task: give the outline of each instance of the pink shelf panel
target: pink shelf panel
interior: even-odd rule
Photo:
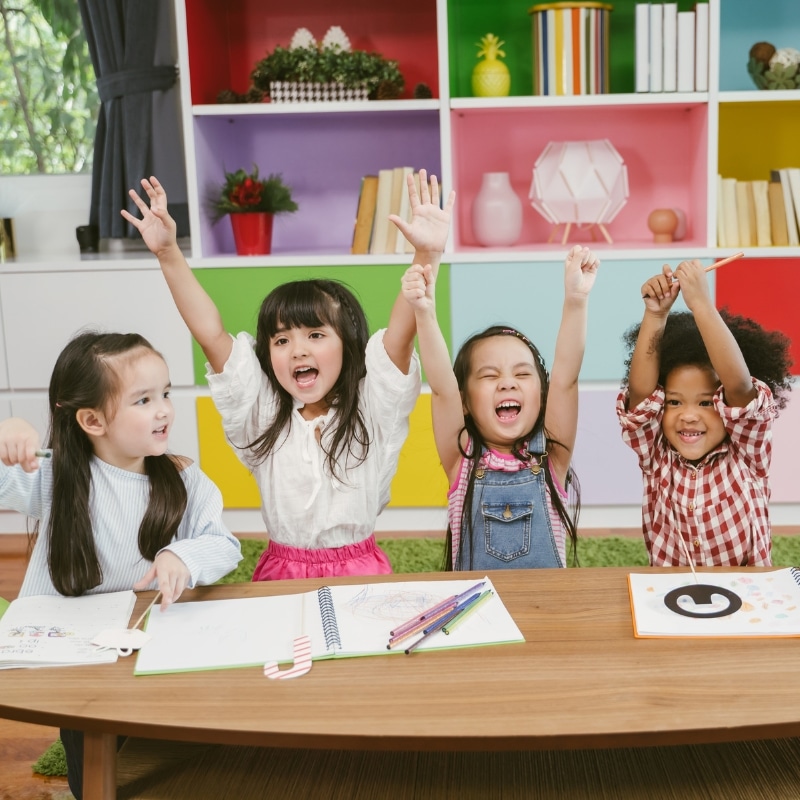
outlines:
[[[472,232],[471,209],[484,172],[510,172],[512,185],[524,204],[523,227],[518,248],[545,246],[553,228],[530,204],[528,197],[534,164],[548,142],[596,139],[609,139],[627,165],[630,196],[627,203],[607,227],[616,247],[644,247],[652,244],[652,235],[647,226],[648,214],[657,207],[680,208],[685,212],[688,224],[684,244],[705,247],[707,243],[706,216],[707,192],[707,106],[699,104],[686,106],[622,106],[601,110],[597,108],[465,109],[452,112],[452,132],[455,187],[459,193],[456,236],[456,250],[467,250],[478,245]],[[570,242],[591,241],[590,231],[572,228]],[[554,240],[560,243],[562,232],[560,227]],[[604,246],[602,236],[597,244]]]

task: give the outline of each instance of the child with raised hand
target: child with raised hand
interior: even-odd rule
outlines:
[[[771,564],[771,531],[768,510],[772,425],[791,388],[789,341],[782,333],[767,331],[751,319],[718,311],[712,301],[704,269],[698,260],[682,261],[674,272],[668,265],[641,287],[645,308],[642,322],[629,330],[624,337],[630,356],[616,407],[624,441],[637,453],[644,483],[642,526],[651,566],[701,565],[708,566],[758,566]],[[690,312],[669,312],[680,291]]]
[[[585,347],[589,295],[600,263],[589,249],[575,245],[565,259],[565,294],[551,377],[537,348],[524,334],[508,326],[496,325],[468,339],[460,348],[453,367],[435,313],[435,277],[429,266],[413,265],[402,278],[403,293],[415,313],[421,360],[431,389],[433,430],[437,451],[449,483],[447,569],[476,569],[562,567],[566,565],[566,537],[577,540],[576,520],[579,490],[575,484],[576,509],[570,514],[567,489],[575,479],[570,464],[576,436],[578,409],[578,379]]]
[[[150,206],[131,191],[142,218],[121,212],[138,230],[158,260],[181,315],[208,359],[208,382],[226,434],[240,458],[257,479],[269,544],[254,572],[253,580],[391,573],[390,562],[374,540],[375,521],[388,502],[391,483],[420,387],[419,364],[413,349],[414,315],[401,297],[393,307],[388,327],[369,338],[364,310],[346,286],[331,280],[304,280],[281,285],[267,295],[260,308],[255,339],[244,331],[234,338],[225,329],[217,307],[198,282],[177,245],[174,222],[168,213],[166,192],[155,178],[142,181]],[[442,210],[435,176],[429,192],[425,171],[420,169],[420,194],[409,179],[412,222],[391,218],[416,249],[415,258],[438,266],[447,239],[454,192]]]
[[[241,559],[240,544],[222,522],[222,497],[216,486],[189,459],[167,453],[168,437],[174,418],[168,369],[162,356],[139,334],[83,332],[70,341],[58,357],[49,383],[49,457],[38,459],[39,437],[35,429],[23,419],[10,418],[0,424],[0,505],[36,519],[36,539],[19,595],[77,595],[158,588],[162,593],[162,610],[178,599],[186,587],[212,583],[233,570]],[[62,729],[68,765],[68,780],[75,798],[82,797],[82,733]]]

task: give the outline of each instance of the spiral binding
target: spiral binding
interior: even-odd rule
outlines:
[[[795,582],[800,586],[800,568],[793,567],[790,569],[790,573]]]
[[[321,587],[318,591],[318,601],[327,651],[336,648],[341,649],[341,644],[339,631],[332,596],[329,587]]]

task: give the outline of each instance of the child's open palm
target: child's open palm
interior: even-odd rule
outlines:
[[[419,169],[419,193],[412,174],[408,176],[408,190],[412,215],[410,223],[393,214],[389,218],[399,229],[412,246],[418,251],[443,252],[446,244],[450,226],[451,213],[455,200],[455,192],[451,190],[444,208],[440,208],[439,186],[436,176],[432,174],[429,189],[426,170]]]
[[[155,254],[172,246],[176,243],[176,223],[168,213],[167,196],[163,187],[154,176],[149,179],[142,179],[141,184],[145,191],[150,202],[149,206],[132,188],[128,193],[142,214],[142,219],[135,217],[125,209],[121,210],[121,215],[138,230],[149,249]]]

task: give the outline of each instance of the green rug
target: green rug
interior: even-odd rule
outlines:
[[[580,567],[624,566],[641,567],[649,565],[643,540],[638,538],[612,537],[582,538],[577,549]],[[383,548],[390,560],[393,570],[398,573],[436,572],[441,568],[444,549],[443,539],[422,538],[378,539],[378,544]],[[250,581],[257,560],[266,546],[266,540],[242,539],[243,560],[235,571],[218,582],[224,584]],[[781,567],[800,565],[800,536],[775,536],[773,540],[773,565]],[[34,772],[50,776],[66,776],[66,763],[61,740],[56,740],[32,767]]]

